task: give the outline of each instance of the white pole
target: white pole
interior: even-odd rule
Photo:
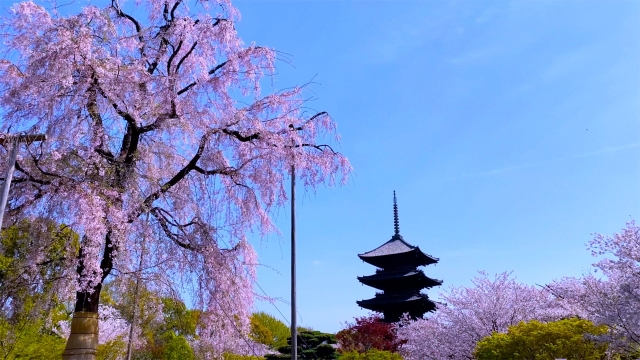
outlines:
[[[9,190],[15,168],[15,164],[19,147],[20,142],[18,138],[13,138],[15,139],[11,139],[9,143],[13,145],[10,154],[5,175],[1,193],[0,194],[0,228],[2,227],[3,219],[7,201],[8,197]]]
[[[15,168],[15,164],[20,143],[25,142],[28,144],[37,141],[42,141],[46,140],[46,135],[42,134],[35,135],[29,135],[7,136],[0,138],[0,145],[13,145],[10,154],[2,188],[0,195],[0,228],[1,230],[10,186]]]

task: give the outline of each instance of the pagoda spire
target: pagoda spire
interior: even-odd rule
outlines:
[[[393,192],[394,196],[393,200],[394,206],[393,204],[394,212],[394,225],[395,235],[398,236],[400,235],[399,230],[399,223],[398,210],[396,194],[395,189]]]

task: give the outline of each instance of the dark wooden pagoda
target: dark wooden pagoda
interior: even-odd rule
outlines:
[[[396,197],[394,190],[394,225],[395,233],[390,240],[374,250],[358,255],[362,260],[378,268],[374,275],[358,277],[359,282],[380,290],[373,298],[356,302],[359,306],[373,311],[383,313],[385,322],[397,322],[404,313],[408,313],[413,318],[420,318],[427,312],[435,310],[435,304],[421,290],[441,285],[442,281],[427,277],[418,267],[437,263],[439,259],[423,253],[417,246],[413,246],[406,242],[400,234],[399,229],[398,209]]]

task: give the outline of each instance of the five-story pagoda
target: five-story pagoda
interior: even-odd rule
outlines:
[[[395,233],[390,240],[374,250],[358,255],[362,260],[378,268],[374,275],[358,277],[359,282],[380,290],[372,299],[357,301],[358,306],[377,312],[383,313],[385,322],[397,322],[404,313],[408,313],[413,318],[420,318],[427,312],[435,310],[435,305],[426,294],[421,293],[422,289],[441,285],[442,281],[427,277],[422,270],[417,269],[417,267],[437,263],[439,259],[423,253],[417,246],[413,246],[405,242],[399,231],[398,209],[396,197],[394,190],[394,225]]]

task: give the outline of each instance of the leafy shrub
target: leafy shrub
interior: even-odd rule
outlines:
[[[494,333],[478,342],[474,355],[479,360],[501,360],[505,359],[516,360],[534,359],[539,360],[551,360],[559,358],[565,358],[569,360],[596,360],[604,358],[608,344],[597,343],[589,339],[588,335],[598,335],[606,333],[606,327],[594,325],[591,321],[575,318],[571,318],[552,322],[544,323],[534,320],[527,322],[521,322],[516,325],[509,327],[507,333]]]
[[[395,325],[382,322],[380,316],[376,314],[365,317],[355,318],[355,323],[346,323],[347,328],[342,330],[336,334],[337,343],[339,343],[341,352],[348,352],[355,351],[361,353],[365,353],[372,349],[376,349],[382,351],[397,352],[402,342],[397,338]]]
[[[299,329],[297,342],[298,348],[298,359],[336,359],[337,353],[335,349],[330,345],[336,343],[335,334],[323,333],[319,331],[311,330],[300,331]],[[287,340],[288,345],[278,348],[278,351],[282,354],[269,354],[265,355],[265,359],[269,360],[284,359],[291,359],[291,339],[290,336]]]

